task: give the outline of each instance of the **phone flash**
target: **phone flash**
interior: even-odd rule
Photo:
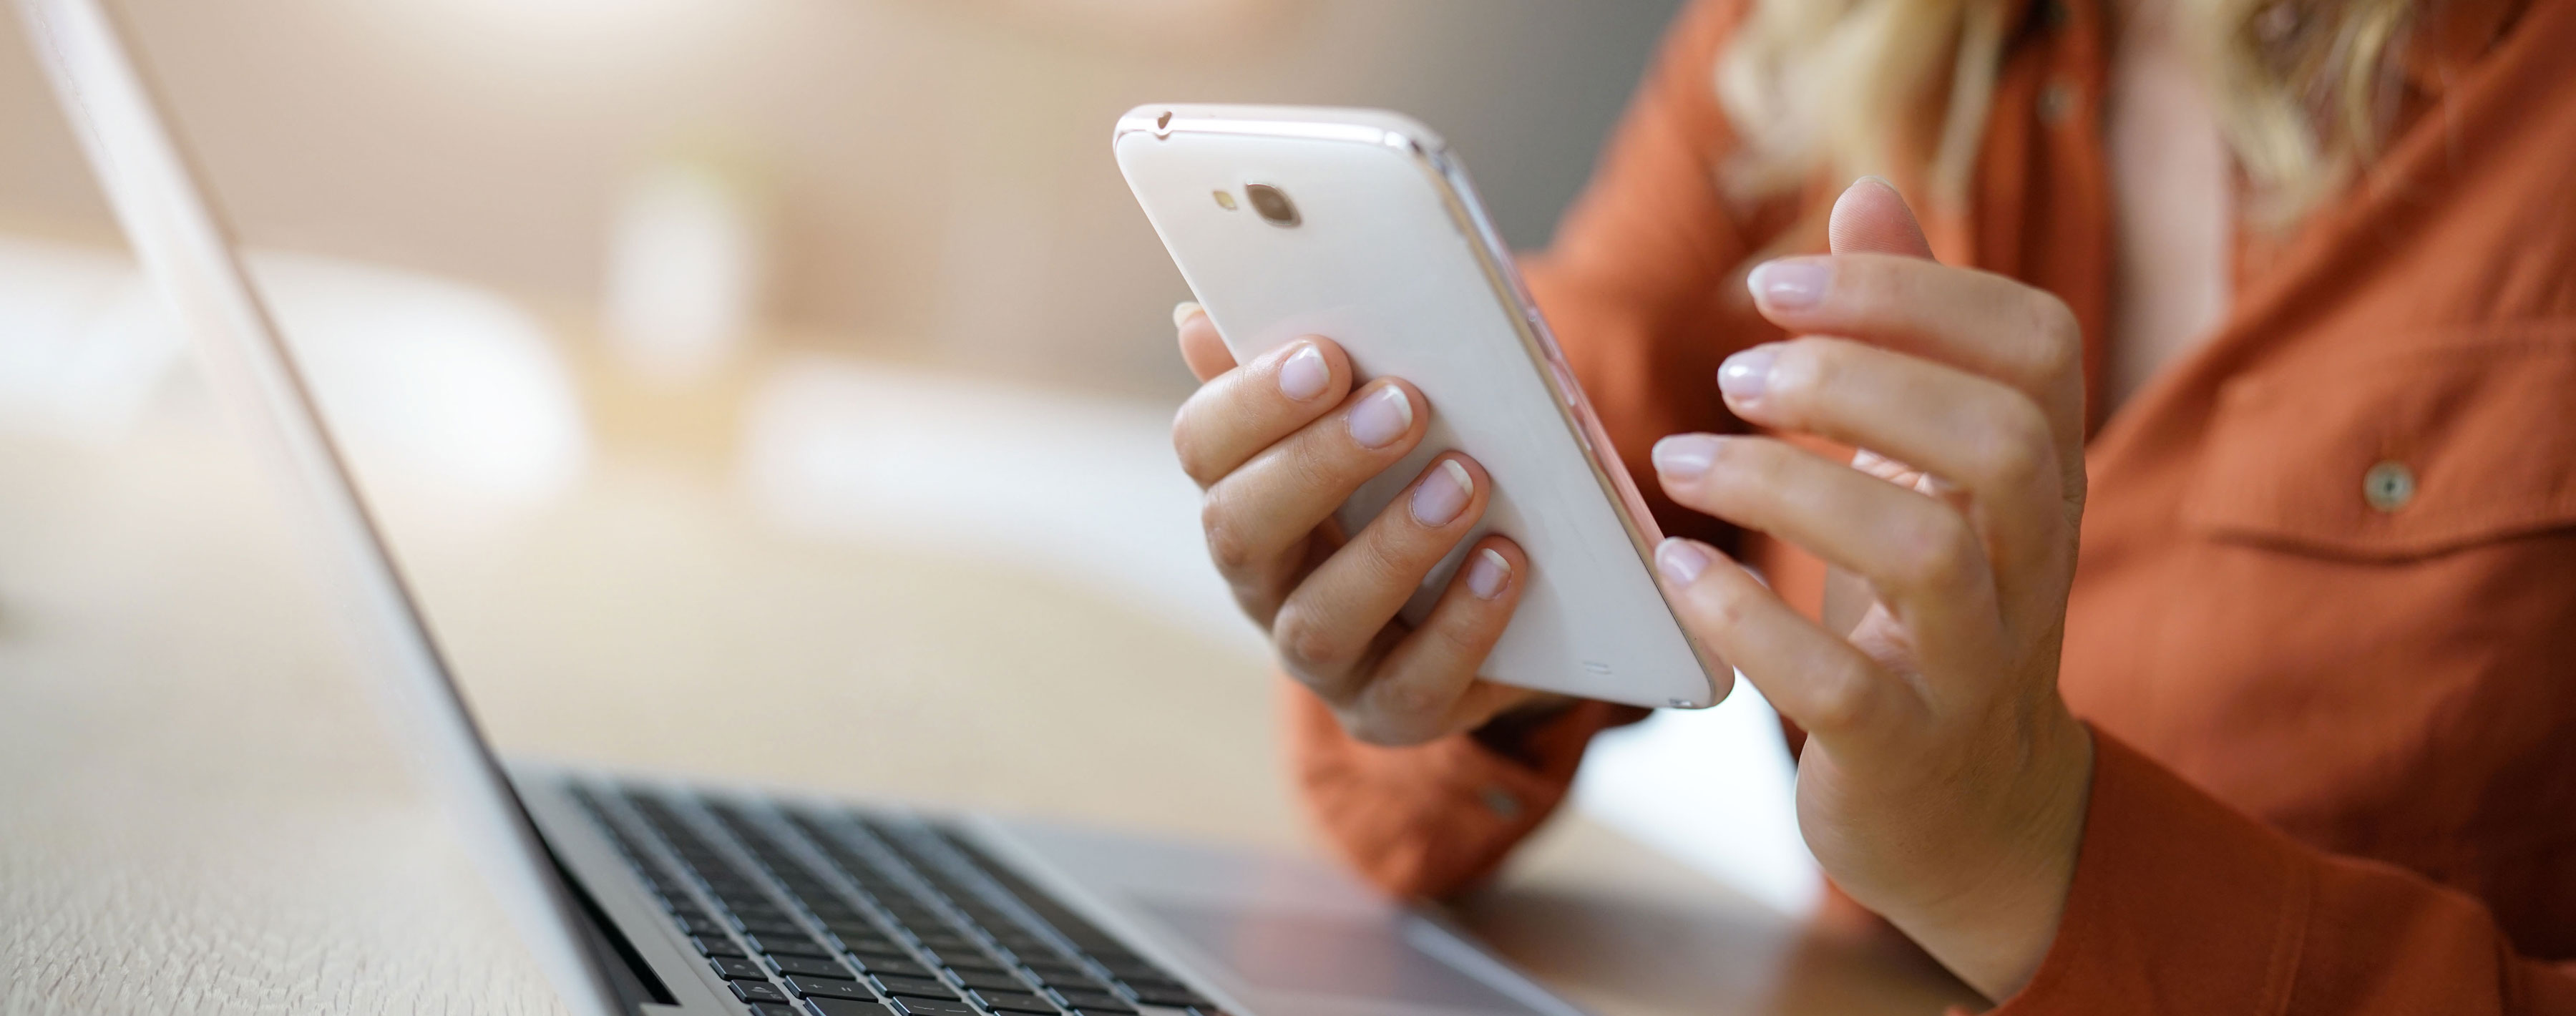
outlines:
[[[1237,209],[1237,203],[1230,191],[1222,190],[1212,191],[1216,204],[1225,210],[1231,211]]]

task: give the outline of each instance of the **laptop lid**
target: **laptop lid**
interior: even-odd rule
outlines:
[[[39,59],[134,252],[188,334],[231,421],[282,484],[327,596],[343,606],[360,665],[394,728],[451,816],[472,859],[572,1012],[588,1016],[625,1012],[558,870],[454,684],[417,606],[265,305],[242,271],[228,231],[208,203],[180,144],[166,128],[161,106],[132,59],[119,26],[98,0],[17,0]]]

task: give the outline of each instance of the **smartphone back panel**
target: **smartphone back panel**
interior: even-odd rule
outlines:
[[[1339,513],[1345,531],[1356,533],[1380,513],[1444,450],[1461,449],[1487,468],[1495,488],[1479,529],[1514,538],[1532,561],[1515,616],[1482,672],[1488,680],[1644,706],[1706,707],[1731,688],[1731,671],[1705,659],[1676,623],[1650,570],[1655,526],[1586,408],[1464,178],[1435,135],[1407,118],[1377,111],[1283,107],[1160,105],[1140,107],[1121,119],[1113,147],[1127,181],[1193,291],[1240,362],[1308,334],[1342,343],[1362,379],[1397,375],[1417,385],[1431,405],[1428,433],[1416,451],[1360,489]],[[1437,566],[1403,611],[1408,622],[1424,617],[1457,568],[1472,537]],[[1250,198],[1254,184],[1274,188],[1296,206],[1295,226],[1270,221]]]

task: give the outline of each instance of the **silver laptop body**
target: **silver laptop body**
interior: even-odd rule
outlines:
[[[365,674],[501,903],[572,1012],[836,1016],[1373,1016],[1452,1014],[1575,1016],[1575,1010],[1427,916],[1388,903],[1340,873],[1306,863],[972,815],[938,815],[500,760],[484,742],[302,379],[112,18],[98,0],[16,0],[40,59],[137,256],[191,335],[228,414],[285,485],[329,594],[345,607]]]

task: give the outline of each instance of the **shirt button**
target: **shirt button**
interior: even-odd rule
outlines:
[[[2369,468],[2363,479],[2363,491],[2366,502],[2373,508],[2383,513],[2393,513],[2405,507],[2417,492],[2417,477],[2407,465],[2394,461],[2383,461]]]
[[[2036,101],[2036,111],[2041,120],[2048,125],[2057,126],[2065,124],[2074,114],[2077,98],[2074,86],[2064,80],[2055,80],[2047,84],[2038,95]]]

